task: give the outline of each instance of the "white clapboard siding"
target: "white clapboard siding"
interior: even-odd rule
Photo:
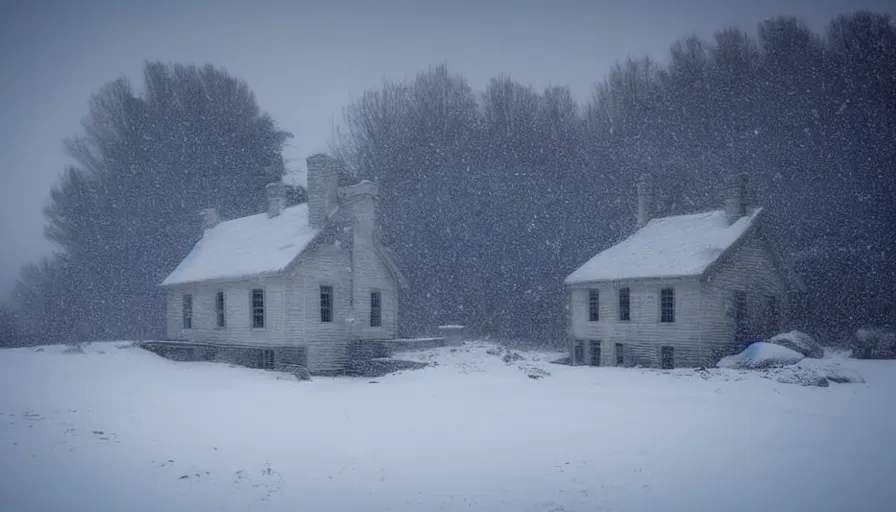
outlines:
[[[309,180],[309,204],[283,208],[281,186],[268,186],[268,212],[208,225],[202,240],[163,283],[167,290],[166,335],[167,339],[255,346],[272,348],[275,361],[297,364],[307,356],[307,366],[313,372],[331,372],[345,369],[349,362],[350,344],[355,341],[395,338],[397,330],[399,278],[393,274],[374,241],[376,230],[376,185],[365,181],[339,188],[337,164],[326,157],[318,155],[308,158]],[[265,328],[252,328],[251,291],[254,287],[265,290]],[[324,323],[321,316],[321,286],[331,286],[333,291],[332,320]],[[372,291],[380,292],[382,326],[370,326]],[[183,329],[183,294],[193,295],[193,326]],[[226,300],[226,326],[218,327],[215,300],[217,292],[224,292]],[[239,278],[246,275],[265,275],[265,278]]]
[[[617,343],[623,343],[626,365],[658,366],[660,362],[660,346],[674,347],[675,367],[713,365],[720,357],[741,349],[735,337],[735,322],[732,310],[735,289],[747,292],[747,323],[751,337],[770,334],[768,326],[768,295],[777,297],[780,330],[786,322],[786,283],[760,232],[754,231],[727,255],[703,282],[695,278],[667,280],[637,280],[630,282],[604,282],[591,285],[577,285],[571,288],[571,338],[585,341],[585,364],[590,364],[590,341],[601,340],[601,365],[616,365],[615,348]],[[659,289],[671,286],[675,291],[675,323],[659,323]],[[631,321],[619,321],[618,290],[625,287],[630,289]],[[595,322],[589,320],[589,289],[597,289],[600,293],[600,319]]]
[[[587,340],[598,340],[602,342],[601,365],[616,365],[615,344],[622,343],[626,352],[626,364],[650,366],[659,365],[659,348],[664,345],[675,346],[676,366],[690,365],[702,357],[703,348],[700,344],[697,325],[698,311],[699,285],[696,279],[678,279],[669,281],[656,280],[597,284],[572,288],[572,335],[574,339]],[[659,289],[669,287],[675,289],[675,322],[669,323],[660,322]],[[619,321],[618,290],[626,287],[630,289],[630,321]],[[600,319],[595,322],[589,320],[589,289],[598,289],[600,293]],[[585,362],[590,362],[588,353]]]
[[[335,241],[323,243],[311,248],[301,257],[299,263],[287,279],[288,287],[293,298],[286,301],[297,310],[290,311],[287,334],[292,339],[298,340],[308,347],[308,365],[311,372],[340,370],[345,364],[348,352],[349,336],[350,297],[352,277],[349,253],[343,244]],[[333,290],[333,309],[332,322],[321,322],[320,286],[331,286]]]
[[[753,232],[730,257],[721,262],[717,270],[708,278],[704,293],[707,299],[702,320],[707,341],[715,343],[726,343],[733,339],[735,331],[735,322],[732,309],[735,291],[745,291],[747,300],[746,319],[750,336],[766,336],[772,333],[767,328],[768,303],[766,297],[774,296],[778,299],[779,331],[787,324],[786,311],[787,286],[784,278],[775,265],[767,245],[760,232]]]
[[[397,325],[397,283],[380,257],[373,248],[371,240],[365,240],[360,237],[355,237],[353,248],[354,300],[354,308],[356,315],[355,329],[352,333],[355,339],[390,339],[396,337]],[[372,291],[379,291],[381,296],[381,327],[374,327],[370,326],[371,300]]]
[[[168,289],[167,314],[167,339],[244,344],[279,344],[284,338],[283,296],[284,290],[282,277],[264,278],[221,283],[204,283],[172,287]],[[260,288],[264,290],[265,328],[253,328],[251,314],[251,289]],[[191,294],[193,302],[193,320],[191,329],[184,329],[182,311],[184,294]],[[225,326],[218,328],[215,301],[217,292],[225,292]]]

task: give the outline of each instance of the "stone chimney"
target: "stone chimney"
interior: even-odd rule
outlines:
[[[724,208],[729,225],[735,222],[746,214],[746,208],[747,200],[746,191],[748,178],[746,174],[737,174],[730,180],[725,189],[725,199]]]
[[[273,182],[266,185],[267,211],[268,217],[271,218],[278,216],[285,207],[285,188],[283,182]]]
[[[638,204],[637,229],[643,228],[654,216],[655,198],[653,187],[649,176],[645,174],[640,177],[638,184],[637,182]]]
[[[324,154],[316,154],[306,158],[307,170],[307,188],[309,219],[310,226],[317,229],[322,228],[330,215],[337,205],[338,181],[340,168],[336,160]]]
[[[218,213],[216,208],[206,208],[199,214],[203,218],[204,229],[208,230],[216,226],[219,221]]]
[[[372,241],[375,233],[376,217],[376,203],[378,192],[377,184],[365,180],[353,185],[344,187],[340,191],[340,195],[343,202],[348,208],[353,218],[354,237],[361,237],[366,241]]]

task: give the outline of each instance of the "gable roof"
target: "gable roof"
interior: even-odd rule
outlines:
[[[762,209],[758,207],[729,226],[724,209],[701,213],[654,219],[623,241],[597,254],[567,277],[564,282],[568,284],[633,279],[688,277],[701,275],[727,250],[740,239],[754,226]]]
[[[409,283],[403,274],[400,270],[388,248],[384,247],[378,240],[374,240],[373,246],[376,253],[382,260],[400,288],[405,289],[409,288]]]
[[[320,231],[309,226],[308,205],[305,203],[283,209],[280,215],[271,217],[263,213],[222,222],[207,230],[184,259],[160,285],[167,286],[210,280],[235,279],[280,273],[300,255]]]

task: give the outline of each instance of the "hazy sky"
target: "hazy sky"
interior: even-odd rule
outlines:
[[[42,208],[50,188],[67,162],[61,151],[61,139],[78,131],[89,97],[105,83],[125,74],[139,85],[142,64],[145,59],[221,66],[249,83],[261,107],[296,136],[287,151],[291,169],[304,168],[303,158],[314,151],[324,150],[345,103],[386,79],[401,79],[442,61],[466,76],[474,89],[481,90],[492,76],[503,73],[540,88],[549,85],[570,85],[578,99],[588,98],[592,83],[603,78],[614,60],[646,53],[663,60],[672,41],[694,33],[709,38],[715,30],[734,24],[752,32],[760,20],[779,14],[796,14],[819,30],[836,14],[862,8],[892,12],[893,0],[679,0],[674,2],[635,0],[589,1],[469,0],[243,1],[128,1],[75,0],[62,2],[3,2],[0,11],[0,152],[0,295],[10,289],[22,264],[47,254],[52,248],[42,237]]]

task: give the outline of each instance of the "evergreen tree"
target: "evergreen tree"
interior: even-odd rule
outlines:
[[[59,247],[59,257],[24,270],[17,295],[16,308],[25,319],[28,335],[59,340],[131,338],[161,335],[164,301],[157,284],[179,263],[200,235],[199,211],[207,207],[217,207],[225,219],[257,212],[264,204],[264,184],[282,178],[284,167],[281,150],[289,134],[277,129],[272,119],[260,111],[247,85],[217,68],[147,63],[144,72],[145,94],[135,94],[127,80],[119,79],[102,88],[91,100],[82,133],[66,140],[65,148],[74,162],[53,189],[45,209],[47,237]]]

